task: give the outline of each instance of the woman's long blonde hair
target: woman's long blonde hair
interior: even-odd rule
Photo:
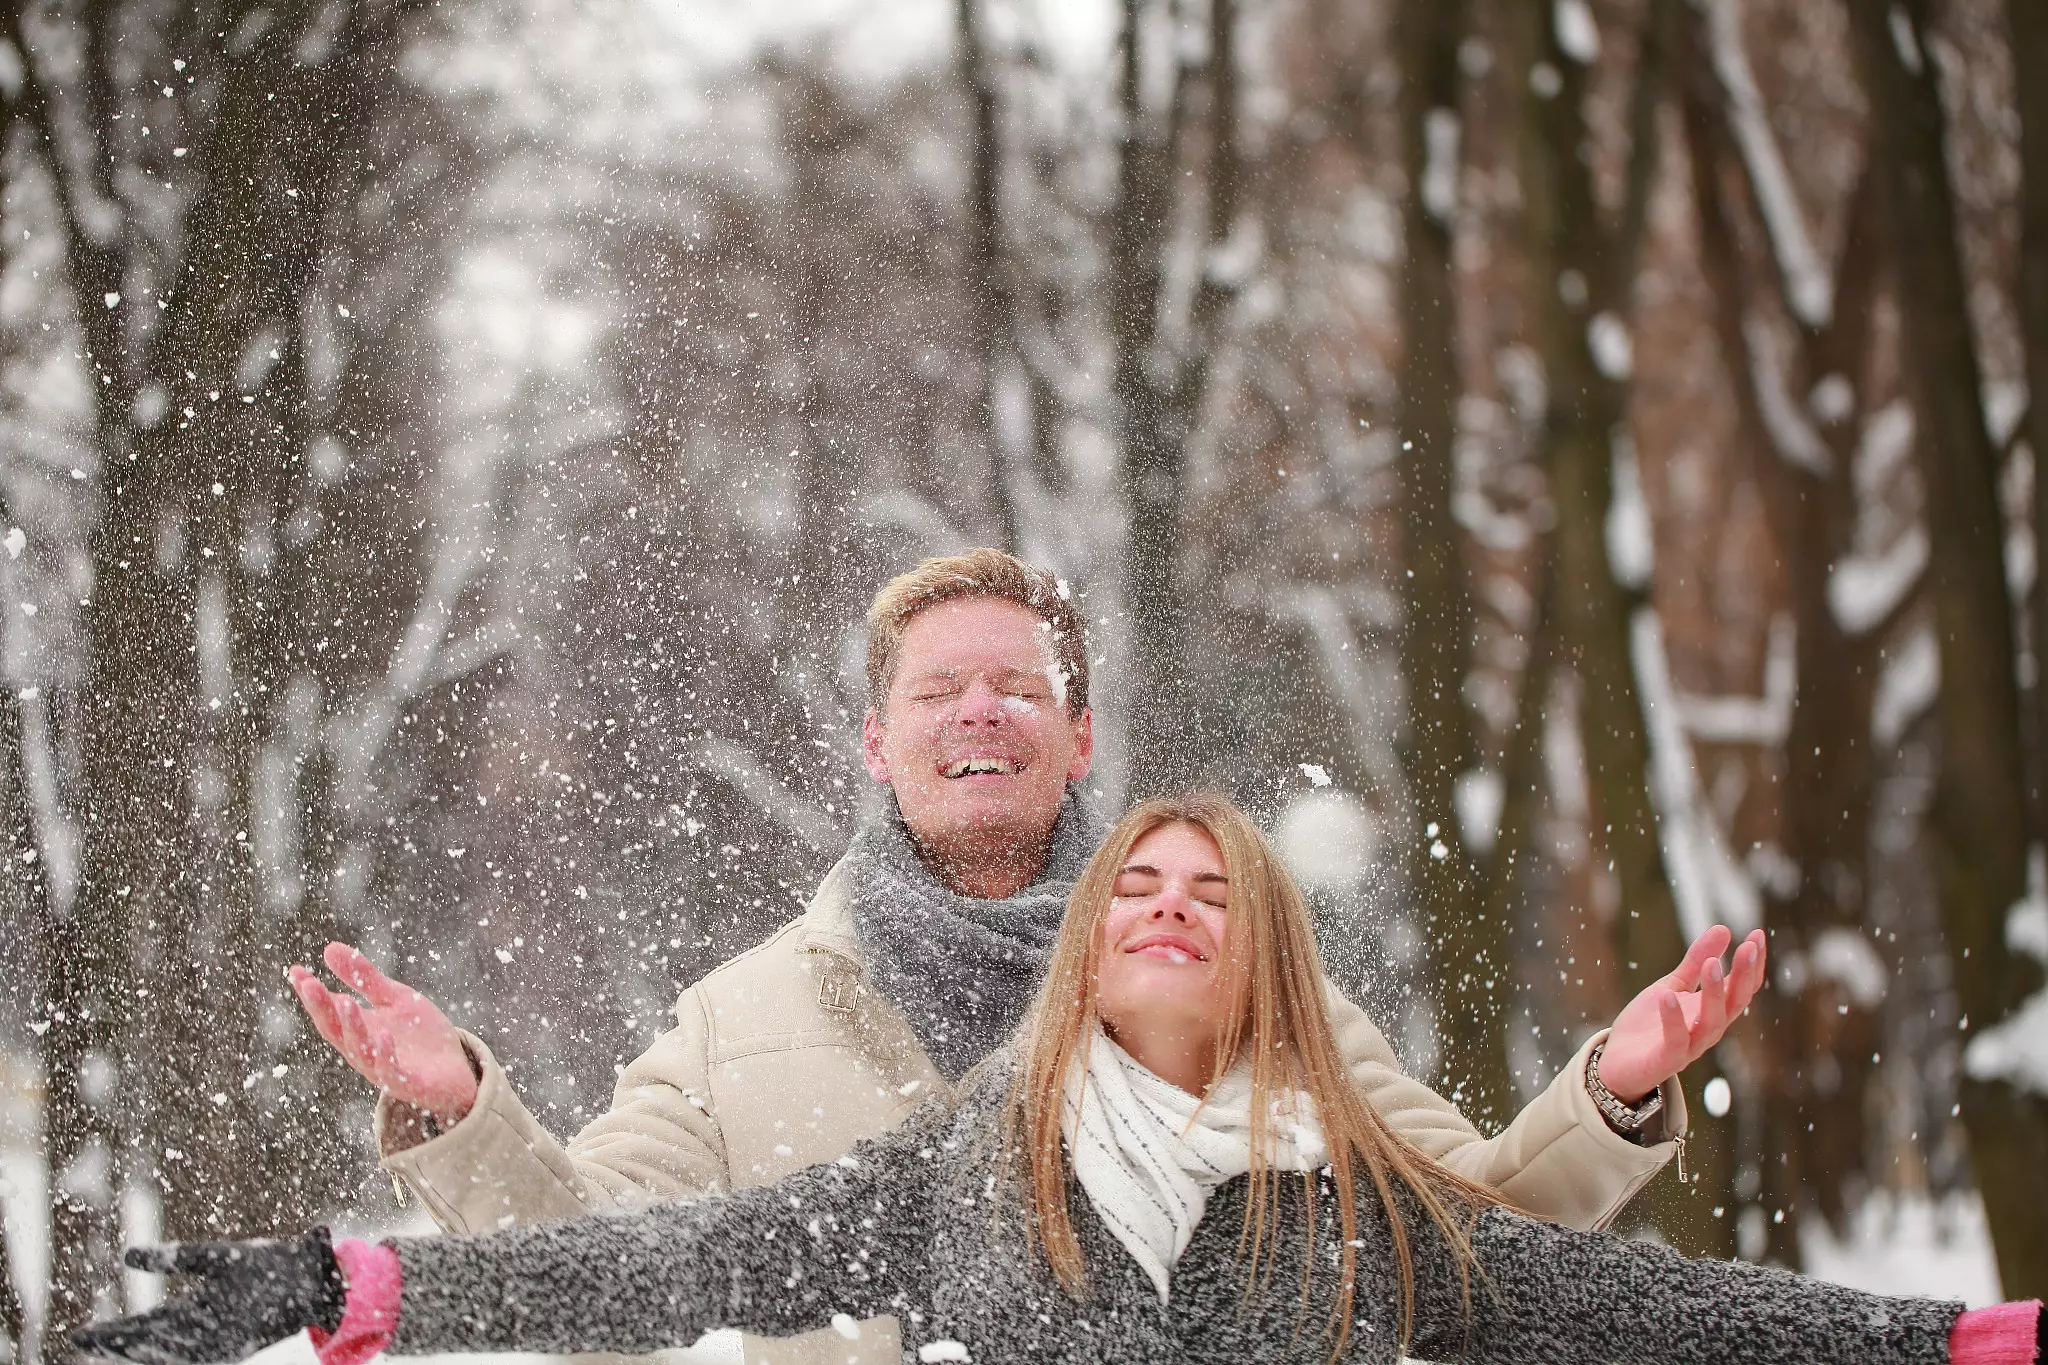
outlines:
[[[1095,1027],[1102,928],[1119,873],[1137,842],[1159,827],[1183,823],[1205,830],[1221,850],[1229,888],[1224,965],[1244,978],[1246,1008],[1218,1022],[1216,1079],[1244,1056],[1251,1062],[1251,1187],[1240,1248],[1258,1275],[1276,1250],[1274,1205],[1280,1174],[1270,1163],[1268,1130],[1274,1099],[1297,1089],[1310,1097],[1323,1127],[1340,1210],[1342,1287],[1332,1318],[1336,1355],[1343,1351],[1352,1319],[1358,1242],[1355,1176],[1360,1166],[1369,1175],[1386,1211],[1397,1271],[1402,1348],[1413,1336],[1414,1268],[1396,1187],[1405,1187],[1437,1226],[1457,1259],[1468,1296],[1473,1260],[1462,1220],[1452,1214],[1452,1202],[1473,1212],[1499,1196],[1445,1170],[1405,1143],[1361,1100],[1347,1073],[1333,1036],[1308,905],[1254,823],[1224,795],[1200,792],[1143,802],[1116,823],[1075,884],[1043,987],[1025,1029],[1022,1057],[1003,1123],[1006,1169],[1019,1171],[1026,1234],[1043,1252],[1061,1285],[1077,1298],[1086,1294],[1086,1269],[1068,1204],[1070,1165],[1063,1141],[1062,1112],[1069,1075],[1086,1067]],[[1302,1267],[1305,1300],[1315,1253],[1312,1217]],[[1313,1211],[1317,1177],[1305,1171],[1302,1180]]]

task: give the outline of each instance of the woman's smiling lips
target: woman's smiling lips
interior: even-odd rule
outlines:
[[[1187,937],[1171,933],[1155,932],[1143,935],[1127,944],[1122,951],[1127,955],[1141,954],[1177,964],[1193,961],[1206,962],[1210,959]]]

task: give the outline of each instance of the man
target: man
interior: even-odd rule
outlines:
[[[564,1148],[527,1113],[483,1042],[457,1030],[425,996],[385,978],[354,949],[331,944],[326,963],[369,1003],[330,992],[305,968],[292,968],[294,986],[318,1030],[382,1090],[377,1129],[386,1167],[410,1184],[443,1227],[460,1232],[773,1181],[792,1170],[836,1158],[946,1089],[1017,1024],[1030,1000],[1074,878],[1093,850],[1098,830],[1071,792],[1090,770],[1093,740],[1083,622],[1055,579],[995,550],[928,561],[884,586],[870,611],[864,765],[891,793],[885,817],[864,827],[796,921],[682,993],[675,1026],[623,1072],[610,1108]],[[1450,1104],[1401,1074],[1383,1037],[1356,1006],[1332,993],[1338,1040],[1361,1093],[1409,1142],[1535,1213],[1583,1227],[1604,1223],[1670,1157],[1685,1127],[1675,1074],[1715,1042],[1762,981],[1761,935],[1742,945],[1724,975],[1725,929],[1699,941],[1676,972],[1633,1002],[1501,1136],[1485,1141]],[[829,1333],[786,1343],[747,1340],[747,1361],[897,1360],[898,1336],[889,1322],[864,1325],[851,1340]]]

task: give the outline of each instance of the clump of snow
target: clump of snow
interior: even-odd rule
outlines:
[[[1499,822],[1504,800],[1504,783],[1500,772],[1486,768],[1474,768],[1458,775],[1453,790],[1453,797],[1464,839],[1472,850],[1483,856],[1491,852],[1497,839]]]
[[[1830,373],[1819,380],[1809,393],[1808,406],[1815,419],[1830,425],[1846,421],[1854,412],[1855,393],[1852,383],[1840,373]]]
[[[1744,324],[1752,387],[1758,406],[1759,414],[1779,458],[1818,477],[1826,475],[1833,465],[1829,450],[1785,387],[1784,378],[1775,358],[1779,347],[1769,325],[1754,317]]]
[[[1419,186],[1420,200],[1426,212],[1436,221],[1447,226],[1451,224],[1456,210],[1460,161],[1461,123],[1456,111],[1446,108],[1433,108],[1427,112],[1424,122],[1425,163]]]
[[[1318,788],[1331,786],[1332,780],[1323,765],[1304,762],[1298,765],[1299,769],[1312,785]]]
[[[1850,635],[1862,635],[1886,619],[1913,589],[1923,575],[1929,559],[1930,543],[1924,527],[1916,525],[1896,538],[1886,549],[1876,554],[1846,556],[1834,566],[1828,585],[1829,606],[1839,626]]]
[[[1813,941],[1808,954],[1808,969],[1813,977],[1834,982],[1842,987],[1861,1009],[1872,1009],[1883,1000],[1888,988],[1890,972],[1868,940],[1855,930],[1843,927],[1832,927],[1822,931]]]
[[[1589,320],[1587,330],[1587,344],[1595,365],[1604,376],[1618,382],[1627,380],[1632,373],[1633,363],[1632,339],[1626,325],[1614,312],[1603,310]]]
[[[1554,32],[1560,50],[1572,60],[1582,65],[1591,65],[1599,56],[1600,42],[1597,24],[1586,0],[1556,0],[1553,11]]]
[[[1832,279],[1809,235],[1780,150],[1772,132],[1761,93],[1743,47],[1740,29],[1742,7],[1734,0],[1715,0],[1707,6],[1713,68],[1726,96],[1730,124],[1794,314],[1804,325],[1823,325],[1832,313]]]
[[[972,1359],[965,1345],[952,1339],[941,1339],[918,1346],[918,1359],[926,1365],[933,1365],[937,1362],[968,1362]]]
[[[1870,417],[1864,424],[1853,460],[1854,479],[1859,497],[1868,499],[1879,496],[1896,471],[1910,454],[1915,430],[1914,412],[1908,400],[1898,398]]]
[[[1281,813],[1274,832],[1277,849],[1298,880],[1310,889],[1341,892],[1356,889],[1369,876],[1379,841],[1371,814],[1356,796],[1339,790],[1318,790],[1298,795]]]
[[[1971,1077],[1985,1081],[2000,1080],[2041,1095],[2048,1095],[2048,985],[2024,1001],[2009,1017],[1978,1032],[1964,1052],[1964,1067]],[[2041,847],[2030,849],[2027,895],[2008,909],[2004,935],[2008,948],[2048,965],[2048,865]]]
[[[1660,839],[1686,937],[1695,938],[1714,923],[1727,924],[1740,936],[1761,922],[1761,904],[1756,886],[1730,852],[1725,837],[1702,794],[1692,747],[1682,722],[1684,716],[1673,687],[1659,620],[1653,608],[1638,609],[1631,622],[1631,654],[1642,702],[1651,754],[1652,797],[1658,811]]]
[[[1654,568],[1654,534],[1649,510],[1641,485],[1638,466],[1632,443],[1623,434],[1615,438],[1612,459],[1612,496],[1605,526],[1605,540],[1611,570],[1617,582],[1630,590],[1648,587]]]
[[[1773,619],[1768,641],[1762,695],[1677,693],[1686,729],[1696,739],[1721,743],[1772,746],[1782,744],[1788,732],[1796,690],[1796,624],[1788,613],[1781,613]]]
[[[1880,748],[1894,748],[1913,722],[1931,706],[1939,690],[1940,664],[1938,643],[1930,629],[1917,630],[1902,647],[1891,653],[1879,678],[1872,708],[1872,739]]]

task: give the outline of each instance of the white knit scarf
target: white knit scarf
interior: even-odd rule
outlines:
[[[1214,1084],[1205,1102],[1148,1071],[1097,1027],[1084,1076],[1078,1071],[1069,1077],[1062,1125],[1076,1176],[1102,1220],[1149,1276],[1164,1303],[1169,1299],[1170,1270],[1185,1249],[1215,1187],[1250,1170],[1250,1067],[1242,1062]],[[1275,1098],[1268,1128],[1271,1166],[1294,1171],[1315,1169],[1327,1163],[1327,1150],[1312,1101],[1299,1091]]]

